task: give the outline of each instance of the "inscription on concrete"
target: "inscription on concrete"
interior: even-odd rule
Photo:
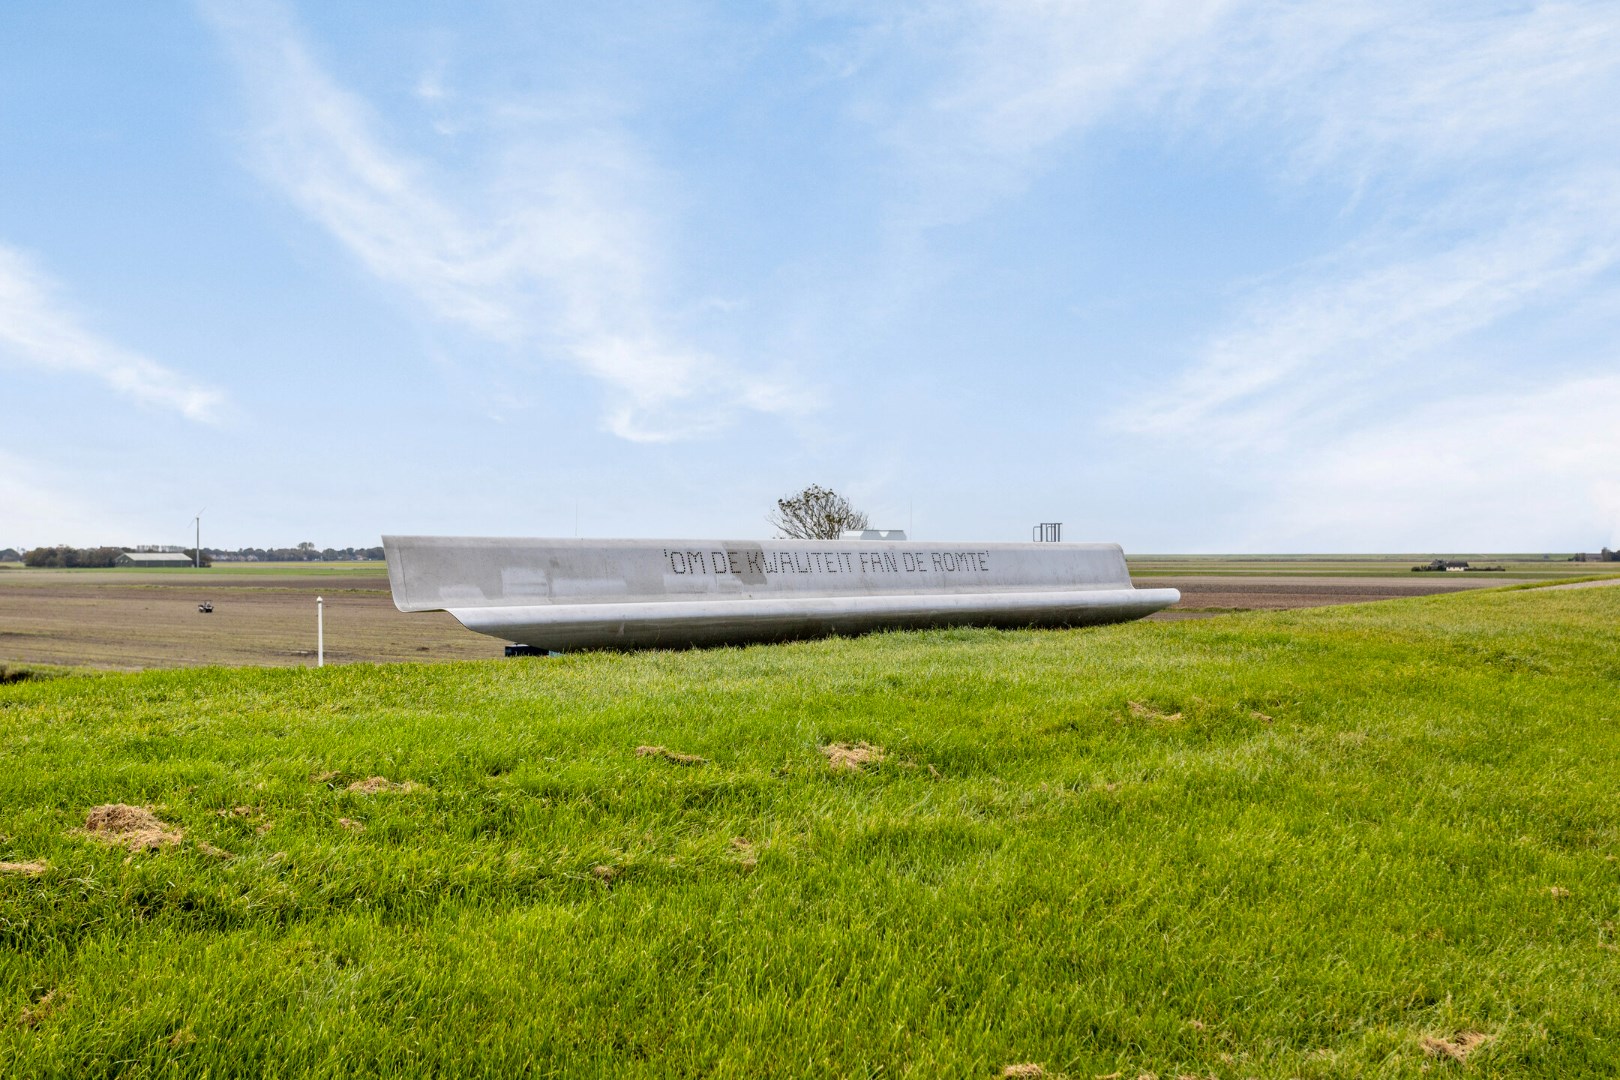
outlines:
[[[673,574],[697,574],[730,575],[743,578],[788,574],[908,574],[935,571],[942,573],[989,573],[991,554],[989,550],[900,551],[779,551],[724,549],[693,550],[664,548],[663,553]]]

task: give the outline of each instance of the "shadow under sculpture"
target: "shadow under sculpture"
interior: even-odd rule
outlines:
[[[763,541],[545,539],[384,536],[393,601],[402,612],[446,610],[469,629],[543,651],[603,648],[673,648],[779,641],[885,630],[972,626],[1013,628],[1074,626],[1134,620],[1178,602],[1175,589],[1134,589],[1118,544],[995,543],[977,545],[873,540]]]

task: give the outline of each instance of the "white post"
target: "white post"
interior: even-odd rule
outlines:
[[[318,595],[317,600],[317,667],[324,666],[324,599]]]

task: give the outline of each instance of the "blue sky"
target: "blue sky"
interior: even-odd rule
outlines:
[[[206,545],[373,544],[383,532],[622,536],[763,536],[773,499],[814,481],[846,492],[880,524],[932,539],[1022,539],[1034,521],[1064,520],[1066,539],[1116,539],[1135,551],[1537,551],[1620,544],[1620,5],[1278,2],[706,4],[19,4],[0,7],[0,544],[184,542],[201,507]]]

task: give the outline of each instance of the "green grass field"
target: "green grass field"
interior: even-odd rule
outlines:
[[[1496,591],[1347,607],[1057,632],[951,631],[731,650],[313,670],[218,669],[33,679],[0,685],[0,861],[0,1076],[991,1076],[1018,1062],[1078,1077],[1615,1076],[1620,1064],[1620,589]],[[89,809],[106,802],[148,805],[184,839],[137,855],[82,832]],[[825,747],[881,746],[882,760],[835,770]],[[348,786],[376,775],[414,787],[365,795]],[[635,752],[644,744],[706,759],[694,764]]]

